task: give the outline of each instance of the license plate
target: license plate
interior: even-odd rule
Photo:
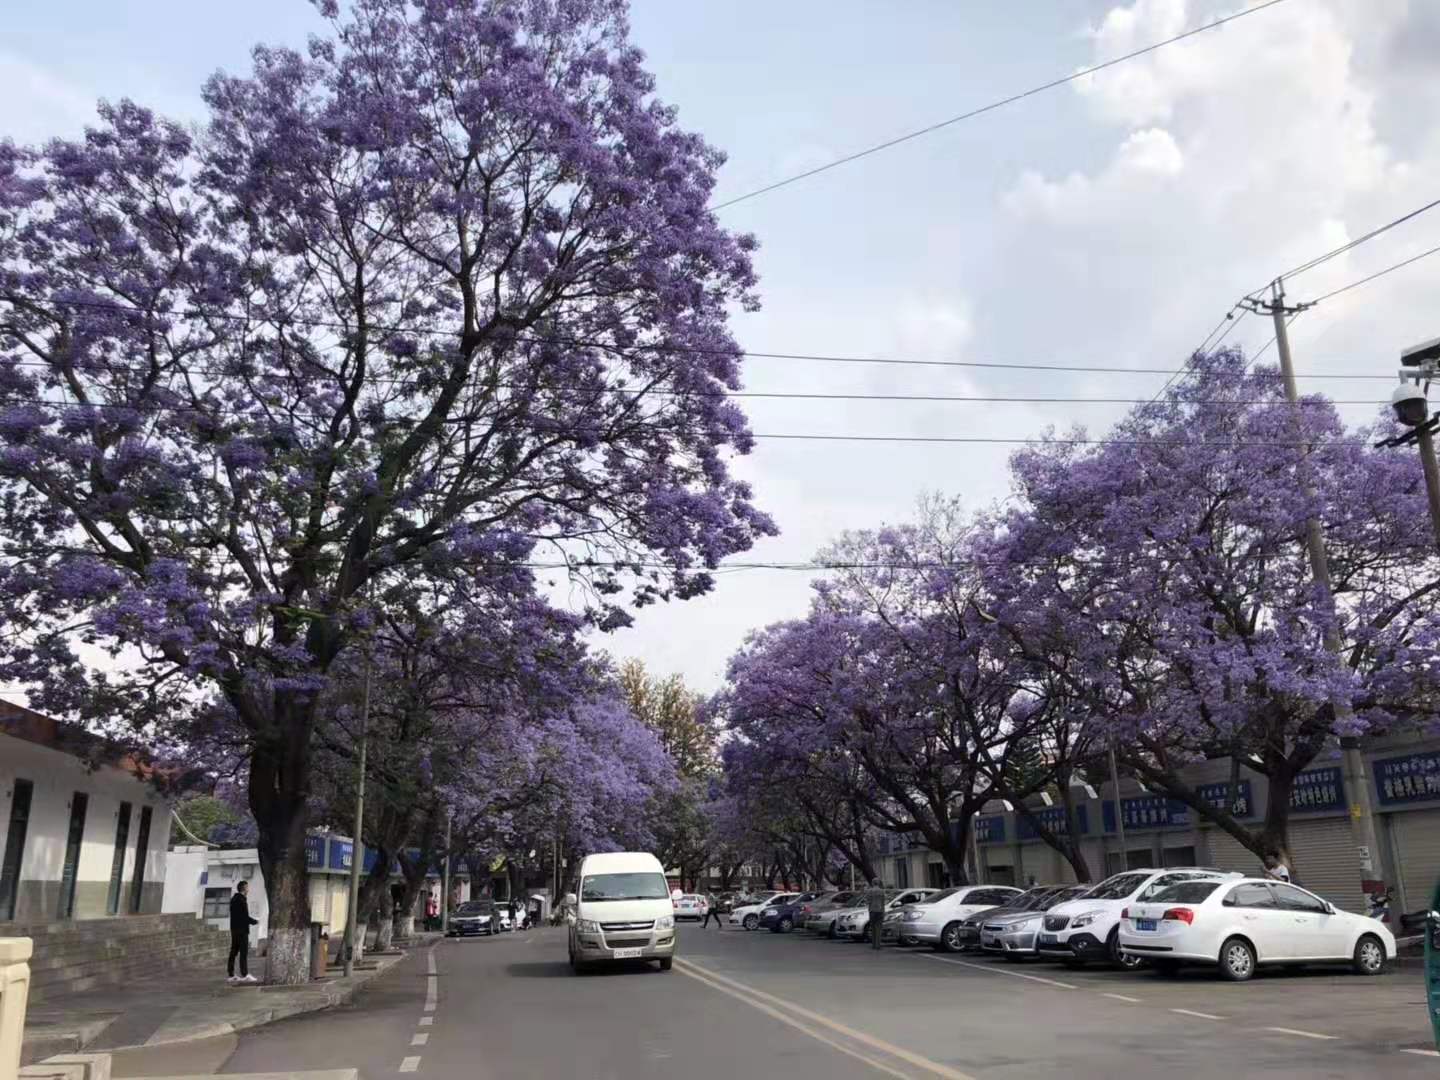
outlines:
[[[1049,933],[1041,933],[1038,941],[1042,945],[1053,945],[1058,944],[1058,935]]]
[[[1150,919],[1145,919],[1141,918],[1135,920],[1136,929],[1142,931],[1154,931],[1158,928],[1156,920]]]
[[[612,951],[614,959],[637,959],[643,957],[643,948],[635,947],[637,948],[618,948]]]

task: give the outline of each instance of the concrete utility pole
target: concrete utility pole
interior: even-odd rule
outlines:
[[[369,648],[367,644],[364,662],[360,724],[360,745],[358,763],[356,804],[352,837],[352,856],[349,879],[344,971],[345,976],[352,976],[355,962],[363,951],[363,929],[358,929],[358,913],[361,869],[363,865],[363,830],[368,741],[368,720],[370,704],[371,674],[371,662]]]
[[[1379,849],[1373,804],[1373,793],[1357,737],[1341,737],[1342,769],[1349,798],[1353,841],[1357,851],[1362,890],[1368,895],[1385,890],[1377,874],[1375,858]],[[1288,335],[1287,317],[1303,311],[1307,305],[1287,307],[1284,301],[1283,279],[1277,279],[1271,286],[1272,294],[1270,302],[1252,301],[1253,310],[1263,309],[1271,313],[1286,398],[1299,416],[1299,398]],[[1313,578],[1333,604],[1332,583],[1320,521],[1312,516],[1306,523],[1306,546]],[[1337,657],[1341,650],[1338,632],[1332,622],[1324,631],[1324,648]],[[1334,705],[1337,723],[1344,728],[1354,714],[1349,700],[1339,700]],[[1302,472],[1301,482],[1308,496],[1311,490],[1309,476]]]

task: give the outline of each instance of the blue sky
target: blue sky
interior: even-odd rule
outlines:
[[[1440,104],[1440,6],[1426,0],[1288,0],[1274,8],[1122,66],[721,212],[726,222],[759,235],[764,311],[736,322],[741,342],[759,351],[1142,367],[1177,366],[1237,297],[1284,269],[1440,195],[1440,133],[1430,121]],[[634,0],[634,35],[683,122],[729,153],[721,199],[1240,9],[1245,0],[781,0]],[[171,114],[199,118],[198,86],[216,67],[243,72],[253,41],[298,44],[321,24],[304,0],[252,0],[244,4],[11,0],[0,45],[0,134],[27,140],[78,132],[97,97],[129,96]],[[805,560],[839,531],[904,519],[922,491],[959,493],[978,506],[1006,496],[1005,447],[765,442],[740,467],[785,532],[752,554],[762,560]],[[748,628],[804,612],[809,588],[804,575],[755,571],[726,575],[712,597],[645,613],[637,627],[604,643],[711,689]],[[1440,333],[1433,301],[1440,256],[1319,307],[1294,326],[1297,365],[1303,372],[1391,372],[1400,346]],[[1107,406],[755,402],[750,409],[757,432],[1026,436],[1080,422],[1101,433],[1117,412]],[[1049,377],[983,369],[910,369],[754,359],[745,372],[750,390],[1149,397],[1164,379],[1154,375]],[[1314,295],[1440,243],[1440,210],[1294,283],[1294,296]],[[1384,400],[1389,383],[1313,382],[1336,397]],[[1231,339],[1258,348],[1270,331],[1251,319]],[[1353,423],[1373,414],[1369,404],[1345,407]]]

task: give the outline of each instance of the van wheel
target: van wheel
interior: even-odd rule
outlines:
[[[742,925],[745,930],[752,931],[758,927],[759,920],[757,915],[753,914],[749,914],[744,917]]]
[[[960,951],[961,945],[959,931],[961,926],[957,921],[944,926],[940,936],[939,949],[943,952],[955,952]]]
[[[659,962],[659,971],[666,972],[672,970],[673,962],[673,958],[662,958]]]
[[[1380,975],[1384,970],[1386,959],[1384,946],[1376,936],[1367,934],[1360,938],[1356,946],[1353,957],[1353,967],[1357,974],[1368,976]]]
[[[1233,937],[1225,941],[1220,951],[1219,964],[1220,975],[1228,981],[1247,981],[1253,976],[1256,964],[1256,957],[1253,947],[1242,938]]]

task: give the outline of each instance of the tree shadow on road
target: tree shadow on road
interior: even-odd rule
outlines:
[[[537,961],[506,964],[506,974],[522,978],[552,978],[575,977],[568,961]],[[658,971],[651,962],[635,961],[606,964],[582,969],[580,977],[598,977],[641,974]]]

